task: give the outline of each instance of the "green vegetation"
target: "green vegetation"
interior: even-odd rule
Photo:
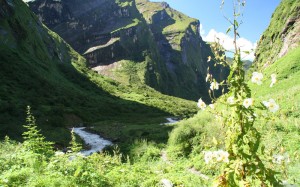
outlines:
[[[281,49],[283,45],[283,38],[294,28],[293,24],[289,23],[292,19],[299,19],[300,2],[297,0],[282,0],[280,4],[276,9],[272,16],[272,18],[268,28],[266,30],[262,35],[259,42],[258,41],[258,46],[256,50],[256,57],[255,61],[256,66],[260,67],[269,65],[276,61],[279,57],[278,56]],[[296,35],[298,31],[296,29],[295,34]]]
[[[263,84],[259,86],[249,83],[255,105],[272,97],[278,102],[280,109],[277,113],[270,113],[256,109],[250,110],[240,109],[241,105],[223,106],[221,101],[231,95],[223,95],[215,104],[215,108],[199,112],[193,117],[172,125],[160,125],[166,116],[173,115],[185,117],[191,116],[196,110],[195,102],[164,95],[140,83],[144,81],[139,73],[143,71],[151,60],[135,65],[130,60],[121,62],[123,67],[115,72],[123,71],[125,76],[120,78],[121,82],[129,82],[127,86],[91,71],[86,65],[85,59],[69,47],[59,36],[33,21],[38,19],[26,9],[26,5],[20,1],[14,1],[15,11],[3,11],[10,13],[0,23],[0,28],[8,34],[0,40],[1,59],[0,66],[0,131],[2,136],[10,133],[13,139],[21,139],[20,134],[23,134],[24,143],[20,143],[6,137],[0,144],[0,186],[106,186],[119,186],[126,187],[137,186],[154,187],[161,186],[165,181],[170,182],[175,186],[210,186],[216,178],[222,176],[224,165],[220,163],[207,164],[204,159],[205,155],[204,151],[230,148],[231,160],[238,160],[245,157],[250,159],[242,160],[242,165],[252,160],[244,152],[243,146],[235,148],[228,139],[228,131],[236,129],[228,126],[237,121],[235,112],[225,123],[219,113],[228,112],[233,108],[255,117],[256,124],[250,123],[248,119],[244,125],[253,125],[250,129],[258,129],[253,134],[261,134],[260,146],[254,148],[263,151],[251,152],[261,159],[257,163],[278,172],[274,177],[289,184],[300,185],[300,149],[299,145],[300,139],[300,72],[299,64],[300,54],[300,47],[290,52],[285,56],[263,70],[264,75]],[[120,147],[109,147],[109,153],[96,154],[86,157],[77,152],[81,148],[73,133],[70,143],[70,131],[66,128],[80,123],[89,126],[89,130],[100,134],[117,142]],[[243,98],[249,96],[249,91],[244,81],[239,82],[243,77],[242,64],[237,55],[233,64],[237,63],[240,79],[231,79],[231,84],[240,86],[246,89],[243,96],[232,89],[230,93]],[[64,153],[51,150],[49,139],[66,146],[69,141],[70,152]],[[230,178],[232,186],[249,186],[249,183],[236,184],[244,174],[237,166],[236,170],[228,170],[228,173],[239,173],[237,178]],[[270,88],[270,75],[277,74],[277,83]],[[239,140],[254,142],[258,140],[248,139],[252,134],[247,134]],[[24,110],[27,105],[32,106],[33,112],[28,108],[25,116]],[[25,118],[27,122],[23,129],[19,128]],[[254,174],[264,179],[260,171]],[[22,23],[20,19],[18,12],[22,12]],[[233,134],[233,139],[241,132],[237,132]],[[18,28],[18,32],[13,32],[14,28]],[[240,158],[236,152],[243,154]],[[30,28],[25,25],[32,24]],[[136,86],[131,85],[131,80]],[[37,121],[32,113],[36,115]]]
[[[147,0],[137,0],[136,2],[138,8],[147,22],[153,25],[152,27],[156,30],[158,29],[161,30],[162,34],[166,36],[166,37],[171,36],[170,42],[174,50],[176,50],[180,51],[181,49],[181,40],[185,35],[187,30],[188,30],[192,23],[197,22],[197,20],[193,18],[191,18],[169,7],[164,7],[163,3],[151,2]],[[159,19],[159,24],[157,20],[155,23],[155,19]],[[161,20],[160,18],[162,17],[165,19]],[[193,31],[196,33],[196,30]]]
[[[170,137],[167,145],[144,140],[139,141],[135,140],[128,151],[129,159],[125,159],[116,149],[114,155],[97,154],[87,157],[83,157],[73,153],[64,154],[57,152],[56,155],[45,157],[38,157],[38,155],[23,151],[25,144],[19,144],[8,139],[0,143],[0,160],[1,168],[0,185],[5,186],[72,186],[76,185],[105,186],[160,186],[162,179],[168,179],[176,186],[209,186],[214,178],[218,173],[219,166],[212,166],[205,163],[203,157],[203,150],[222,149],[224,145],[225,132],[220,120],[207,110],[198,113],[195,117],[184,120],[174,125],[175,129],[170,133]],[[263,114],[255,111],[258,115],[256,127],[262,135],[262,143],[273,155],[288,155],[291,162],[279,164],[273,162],[270,166],[275,170],[284,172],[276,176],[290,184],[300,185],[299,176],[299,144],[300,139],[299,132],[300,125],[299,112],[299,71],[296,66],[300,55],[300,47],[267,68],[264,75],[263,85],[259,86],[249,83],[255,95],[260,96],[261,101],[271,97],[277,100],[281,111],[272,115],[272,121],[267,122]],[[276,71],[278,82],[270,89],[269,75]],[[216,107],[215,111],[222,111],[224,107]],[[111,132],[115,131],[112,126],[107,126]],[[69,160],[74,155],[75,159]],[[116,123],[115,128],[119,128]],[[153,131],[149,133],[157,133]]]
[[[76,125],[95,126],[105,121],[111,124],[122,124],[123,121],[128,122],[124,132],[135,133],[134,129],[141,130],[143,125],[150,126],[155,118],[155,124],[163,123],[166,116],[175,116],[188,117],[195,113],[195,102],[164,95],[145,85],[126,86],[111,79],[101,76],[87,67],[85,59],[77,53],[56,34],[42,26],[24,3],[20,1],[14,1],[14,9],[8,6],[1,7],[7,9],[8,14],[1,21],[0,27],[6,33],[1,40],[0,46],[1,52],[0,73],[1,71],[0,83],[0,137],[7,135],[14,139],[21,140],[21,135],[25,129],[20,125],[24,122],[25,116],[24,110],[29,104],[32,108],[32,112],[36,114],[39,127],[48,140],[56,142],[58,146],[66,146],[70,139],[70,132],[68,128]],[[166,139],[167,131],[159,131],[162,139]],[[102,134],[109,139],[109,131],[101,130]],[[18,26],[17,33],[13,30]],[[144,122],[139,124],[138,119]],[[154,124],[154,128],[160,127]],[[130,125],[135,127],[131,130]],[[137,128],[138,123],[141,127]]]
[[[299,160],[299,154],[300,148],[298,143],[300,140],[300,122],[299,117],[300,113],[299,106],[299,88],[300,82],[298,65],[300,56],[300,46],[264,70],[264,75],[263,84],[259,86],[249,82],[250,88],[253,94],[252,97],[258,99],[253,102],[258,103],[272,98],[277,101],[280,107],[280,111],[271,115],[271,120],[268,120],[265,112],[260,112],[260,110],[255,110],[257,122],[255,126],[261,134],[261,147],[265,147],[265,152],[275,157],[279,155],[284,156],[285,159],[289,158],[289,161],[283,160],[280,165],[274,161],[268,166],[282,173],[275,175],[280,179],[290,184],[300,185],[299,174],[300,161]],[[213,167],[206,164],[203,159],[203,151],[208,149],[213,150],[221,149],[224,147],[225,133],[228,127],[223,128],[220,118],[212,113],[209,111],[202,111],[196,116],[178,123],[170,135],[168,147],[168,152],[177,159],[181,158],[183,163],[185,160],[187,163],[186,167],[194,167],[200,172],[211,177],[218,175],[219,170],[218,166]],[[272,87],[269,86],[271,82],[270,75],[276,73],[278,82]],[[219,113],[225,109],[217,101],[214,113]],[[268,155],[258,155],[264,157]],[[225,94],[221,99],[226,96]]]

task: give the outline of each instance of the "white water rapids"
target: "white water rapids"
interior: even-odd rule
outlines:
[[[93,154],[91,153],[99,152],[105,148],[107,146],[112,145],[114,144],[110,141],[104,139],[99,136],[99,135],[88,132],[84,130],[86,128],[84,127],[75,127],[77,128],[73,128],[75,133],[79,136],[84,140],[85,144],[89,145],[91,147],[89,150],[85,150],[81,151],[82,154],[86,156]]]
[[[169,121],[160,125],[164,125],[173,124],[175,123],[179,121],[179,120],[172,118],[166,118],[167,121]]]
[[[90,149],[81,151],[82,154],[86,156],[93,154],[93,153],[102,151],[106,146],[113,145],[113,144],[111,141],[103,139],[103,138],[96,134],[88,132],[84,130],[87,127],[74,127],[74,133],[78,135],[85,143],[86,144],[90,146]],[[169,122],[163,123],[160,125],[165,125],[172,124],[178,122],[178,120],[173,118],[167,118],[165,119]]]

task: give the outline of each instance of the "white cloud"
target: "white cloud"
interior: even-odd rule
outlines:
[[[233,51],[234,49],[234,38],[225,34],[226,33],[218,32],[212,28],[206,36],[202,35],[204,41],[210,42],[214,42],[219,38],[221,45],[227,50]],[[254,43],[244,38],[238,38],[237,40],[237,44],[240,48],[242,53],[241,55],[243,60],[253,60],[254,58],[254,49],[256,48],[257,44],[256,42]],[[249,51],[250,53],[251,54],[247,54],[242,51]],[[201,27],[203,26],[200,26],[200,33],[201,31]]]
[[[202,38],[205,34],[205,30],[203,29],[203,25],[201,24],[200,23],[199,28],[200,35]]]

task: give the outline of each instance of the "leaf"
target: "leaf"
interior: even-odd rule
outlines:
[[[234,20],[234,24],[236,28],[237,26],[238,28],[239,24],[237,21],[238,20]]]
[[[231,25],[227,30],[226,33],[227,34],[231,31],[232,27]]]

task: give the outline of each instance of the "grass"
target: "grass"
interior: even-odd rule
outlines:
[[[279,165],[274,164],[270,167],[282,173],[278,176],[281,180],[285,180],[291,184],[300,185],[299,174],[300,161],[299,158],[300,149],[299,145],[300,137],[300,122],[299,117],[300,113],[299,109],[300,103],[299,89],[300,81],[299,61],[300,57],[300,46],[298,48],[290,52],[284,57],[280,59],[270,66],[263,70],[264,77],[263,84],[259,86],[249,82],[250,87],[252,91],[252,97],[255,98],[255,104],[259,104],[259,102],[272,98],[280,105],[280,111],[271,115],[271,120],[265,120],[265,113],[255,111],[258,116],[255,126],[262,135],[261,142],[272,155],[281,154],[288,154],[291,162],[286,165],[286,169]],[[178,123],[170,134],[170,136],[167,148],[169,154],[173,156],[174,161],[181,159],[180,163],[186,163],[185,167],[193,167],[210,178],[217,174],[219,168],[212,168],[204,163],[202,150],[213,150],[224,149],[224,134],[226,131],[226,123],[224,128],[219,120],[207,110],[201,111],[194,117]],[[271,80],[270,75],[276,72],[278,81],[272,88],[269,87]],[[216,111],[220,111],[226,109],[217,103]]]
[[[144,85],[126,86],[108,78],[103,77],[90,70],[85,64],[85,60],[67,45],[55,34],[42,27],[26,27],[26,23],[30,21],[31,14],[23,12],[24,25],[15,23],[16,17],[12,15],[8,18],[10,22],[16,24],[21,33],[7,36],[8,40],[1,43],[0,83],[0,107],[1,137],[9,131],[15,140],[22,131],[20,127],[25,117],[24,113],[26,105],[31,105],[42,131],[47,137],[59,142],[67,143],[69,132],[66,126],[81,123],[88,126],[90,130],[98,133],[119,143],[121,150],[127,155],[122,155],[117,148],[112,148],[112,154],[95,154],[89,157],[82,157],[72,153],[44,158],[25,150],[23,144],[8,140],[0,142],[0,186],[7,186],[146,186],[160,186],[162,179],[170,180],[174,186],[209,186],[212,182],[214,176],[218,174],[218,167],[212,167],[204,163],[202,151],[210,149],[219,149],[223,147],[225,129],[217,118],[208,111],[199,111],[197,115],[170,126],[159,126],[166,116],[172,115],[185,116],[191,116],[196,109],[196,103],[164,95]],[[300,185],[299,176],[299,151],[300,132],[299,107],[299,69],[300,49],[299,47],[275,63],[263,70],[265,77],[264,84],[259,87],[249,83],[256,99],[255,103],[271,98],[275,99],[280,106],[280,111],[272,115],[272,120],[266,121],[262,113],[258,113],[259,117],[256,126],[262,134],[262,143],[269,150],[276,154],[288,153],[291,161],[287,166],[287,175],[278,176],[292,184]],[[271,73],[277,73],[278,82],[273,88],[269,88]],[[24,11],[26,5],[19,1],[15,1],[17,12]],[[2,21],[0,26],[7,30],[11,28],[7,21]],[[135,70],[130,65],[124,69],[130,72]],[[274,169],[281,171],[285,169],[273,164]],[[39,37],[33,36],[29,33],[38,33]],[[50,58],[56,52],[58,57]],[[221,106],[215,110],[225,110]]]
[[[282,33],[286,26],[287,32],[289,32],[294,28],[292,27],[287,27],[286,23],[289,19],[297,17],[299,10],[300,5],[299,1],[295,0],[283,0],[280,4],[276,9],[272,16],[271,22],[265,32],[263,33],[256,50],[256,65],[261,66],[261,67],[265,65],[270,64],[276,61],[278,58],[279,53],[283,45],[283,42],[282,35],[285,34],[287,33]],[[296,32],[298,31],[293,31]]]
[[[0,27],[9,34],[5,37],[9,40],[1,40],[0,46],[1,52],[0,70],[1,74],[0,81],[0,108],[1,114],[0,137],[2,138],[7,135],[14,139],[21,140],[22,127],[25,117],[25,109],[27,105],[31,106],[34,114],[38,120],[39,127],[47,138],[58,143],[63,146],[67,145],[70,139],[69,127],[78,125],[95,126],[100,129],[104,121],[109,123],[106,125],[112,125],[117,121],[123,120],[128,122],[128,126],[132,126],[139,131],[149,124],[153,124],[152,119],[159,119],[163,122],[165,116],[179,116],[186,117],[195,113],[195,102],[164,95],[145,85],[129,86],[124,85],[109,78],[106,78],[94,72],[87,67],[85,59],[76,52],[56,34],[38,23],[37,17],[31,13],[23,2],[14,0],[15,10],[1,21]],[[130,123],[130,119],[138,119],[145,122],[145,124],[134,121]],[[102,131],[100,132],[109,137],[111,131]],[[18,34],[11,31],[18,26]],[[134,130],[126,130],[129,136]],[[166,133],[162,133],[166,137]]]

